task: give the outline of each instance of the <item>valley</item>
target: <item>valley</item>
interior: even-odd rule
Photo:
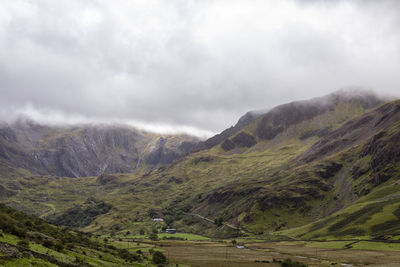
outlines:
[[[183,135],[159,136],[120,126],[83,126],[68,128],[53,128],[26,121],[11,125],[3,125],[0,130],[0,201],[6,205],[67,229],[74,229],[90,234],[100,243],[108,242],[118,248],[125,248],[134,254],[138,250],[144,251],[149,263],[152,256],[147,251],[151,248],[162,251],[171,262],[184,266],[280,266],[280,262],[288,258],[313,266],[390,266],[400,260],[398,237],[400,233],[400,186],[398,182],[400,171],[400,100],[388,100],[369,93],[347,94],[338,92],[319,98],[285,104],[262,113],[248,113],[241,118],[236,125],[205,141]],[[166,228],[177,229],[177,234],[163,234]],[[246,249],[237,248],[231,241],[243,245]],[[151,220],[155,218],[163,218],[161,222]]]

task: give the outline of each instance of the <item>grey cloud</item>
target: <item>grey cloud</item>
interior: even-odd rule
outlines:
[[[42,119],[52,113],[61,114],[51,119],[73,121],[72,116],[95,121],[119,120],[189,129],[202,129],[209,132],[218,132],[234,123],[239,116],[250,110],[270,108],[283,102],[323,95],[346,86],[364,86],[386,94],[399,95],[400,51],[400,4],[396,1],[324,1],[320,0],[248,1],[243,0],[191,1],[125,1],[17,0],[3,2],[0,14],[0,119],[10,119],[18,112],[33,113]]]

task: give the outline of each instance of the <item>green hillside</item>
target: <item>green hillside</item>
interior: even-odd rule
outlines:
[[[37,217],[30,217],[23,213],[0,204],[0,265],[3,266],[148,266],[149,260],[141,254],[134,253],[124,249],[118,248],[91,235],[65,228],[57,227],[49,224]]]

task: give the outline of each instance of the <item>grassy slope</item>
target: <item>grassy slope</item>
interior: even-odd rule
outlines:
[[[57,266],[64,263],[73,266],[143,266],[148,262],[139,255],[130,253],[106,244],[101,240],[97,242],[89,236],[63,228],[50,225],[38,218],[28,216],[25,214],[0,204],[0,248],[2,248],[2,256],[9,258],[0,258],[0,265],[5,266]],[[132,261],[129,257],[135,257]]]

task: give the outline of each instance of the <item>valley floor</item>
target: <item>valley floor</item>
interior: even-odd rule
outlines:
[[[178,241],[174,240],[163,241],[125,240],[121,241],[117,241],[118,246],[129,248],[132,252],[138,249],[145,251],[151,248],[163,251],[172,266],[179,264],[179,266],[213,266],[224,267],[265,266],[282,266],[278,263],[288,258],[293,260],[305,263],[309,266],[371,266],[375,267],[382,266],[399,266],[400,260],[400,243],[369,242],[363,241],[355,243],[352,248],[347,249],[343,246],[349,244],[355,241],[320,241],[316,242],[310,241],[292,241],[268,242],[263,240],[249,239],[237,240],[238,244],[243,245],[245,248],[239,248],[229,240]]]

